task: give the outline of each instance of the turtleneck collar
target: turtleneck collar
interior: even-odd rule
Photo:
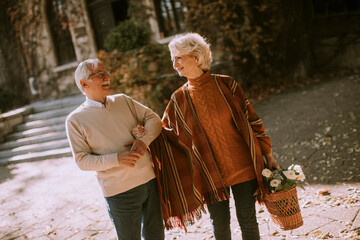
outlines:
[[[208,70],[207,72],[204,73],[204,74],[197,78],[193,79],[188,79],[188,83],[190,87],[195,88],[197,88],[205,84],[211,80],[212,79],[212,75],[211,75]]]

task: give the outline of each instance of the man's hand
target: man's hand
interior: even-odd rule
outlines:
[[[133,137],[136,138],[140,138],[144,136],[148,132],[142,125],[138,124],[135,128],[133,128],[131,132]]]
[[[139,154],[141,158],[145,153],[147,149],[147,148],[146,144],[142,141],[138,139],[134,139],[136,140],[132,140],[125,144],[125,146],[132,145],[131,149],[129,150],[135,152]]]
[[[137,162],[141,157],[141,156],[138,152],[130,151],[125,151],[127,152],[118,153],[117,155],[118,161],[120,166],[127,167],[135,167],[135,165]]]
[[[265,156],[267,160],[267,168],[271,170],[276,169],[278,169],[280,167],[276,160],[274,158],[272,154],[272,153],[266,155]]]

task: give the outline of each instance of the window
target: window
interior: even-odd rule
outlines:
[[[331,17],[345,15],[356,15],[360,14],[360,1],[358,0],[313,0],[313,4],[316,18],[317,17]]]
[[[186,12],[186,7],[178,0],[154,0],[154,4],[157,20],[159,26],[160,34],[162,38],[173,35],[180,32],[184,31],[184,12]]]
[[[67,17],[65,13],[65,7],[64,0],[47,0],[46,5],[47,18],[49,23],[49,25],[51,32],[57,60],[58,65],[62,65],[76,60],[76,58],[73,44],[69,30],[69,23]]]
[[[104,49],[104,41],[106,37],[111,30],[113,28],[120,22],[129,18],[128,11],[128,4],[126,0],[88,0],[87,2],[90,16],[93,28],[98,49]]]

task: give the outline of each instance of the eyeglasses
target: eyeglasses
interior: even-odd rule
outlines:
[[[95,76],[96,74],[96,77],[104,79],[104,78],[108,76],[111,77],[111,72],[109,71],[105,72],[103,71],[99,71],[95,73],[89,75],[87,79],[88,79],[92,76]]]

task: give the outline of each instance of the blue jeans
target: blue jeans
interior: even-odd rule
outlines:
[[[122,193],[110,197],[106,197],[109,215],[116,229],[118,240],[141,240],[141,232],[144,239],[149,240],[164,240],[164,230],[163,221],[160,202],[158,192],[156,179],[153,179],[148,182]]]
[[[249,181],[241,183],[231,186],[231,190],[234,198],[237,218],[242,232],[242,236],[243,240],[259,240],[260,238],[258,224],[256,218],[255,200],[254,193],[257,187],[257,181],[258,180],[254,179]],[[225,200],[215,204],[209,205],[208,208],[210,214],[210,218],[212,222],[214,235],[217,240],[231,240],[230,219],[230,215],[229,200]]]

